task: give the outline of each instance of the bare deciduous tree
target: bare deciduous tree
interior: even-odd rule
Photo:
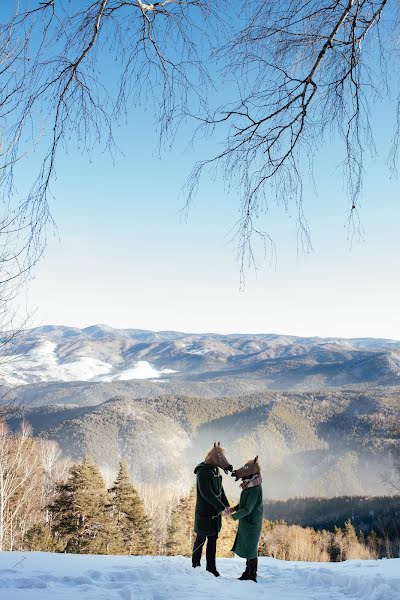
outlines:
[[[154,483],[150,484],[141,482],[134,485],[143,501],[146,515],[151,519],[154,537],[157,547],[157,553],[161,554],[165,554],[166,550],[168,526],[173,509],[177,506],[184,491],[162,483]]]
[[[2,420],[0,426],[0,550],[13,550],[15,546],[15,538],[23,534],[26,529],[26,520],[29,516],[30,511],[28,506],[35,498],[34,489],[38,482],[38,477],[41,472],[41,466],[35,448],[34,442],[30,435],[29,428],[23,425],[20,434],[12,434]]]
[[[273,199],[287,210],[291,204],[297,205],[297,218],[302,248],[306,251],[311,249],[310,231],[303,210],[303,182],[305,169],[312,171],[315,156],[323,141],[339,138],[343,143],[343,170],[349,198],[348,222],[350,234],[359,229],[358,211],[361,199],[365,153],[375,151],[369,106],[374,100],[391,97],[390,83],[399,83],[387,76],[388,63],[397,53],[399,19],[396,4],[385,0],[289,0],[285,2],[256,0],[248,5],[244,28],[219,52],[227,75],[236,74],[240,97],[229,106],[223,106],[203,119],[201,128],[214,133],[220,131],[224,139],[222,152],[195,165],[189,183],[189,203],[195,192],[204,167],[221,167],[225,178],[234,191],[240,190],[241,214],[238,224],[238,243],[242,268],[253,259],[252,240],[257,234],[264,241],[273,241],[258,227],[257,218],[267,211]],[[400,96],[397,100],[397,122],[389,157],[393,172],[397,161],[399,133],[399,117]]]
[[[45,1],[23,0],[9,4],[8,15],[0,29],[0,119],[3,124],[0,181],[5,207],[5,241],[11,233],[15,241],[10,257],[18,276],[30,268],[43,251],[44,231],[51,218],[49,209],[50,185],[55,175],[56,157],[60,147],[68,148],[73,141],[85,153],[101,142],[114,152],[113,124],[131,109],[154,112],[161,135],[173,134],[182,115],[199,117],[207,130],[223,136],[223,150],[195,166],[189,182],[188,205],[195,193],[202,171],[207,166],[221,166],[225,178],[240,196],[241,214],[238,224],[238,243],[242,266],[253,258],[252,241],[257,234],[265,241],[272,241],[257,224],[257,217],[267,210],[272,198],[286,209],[292,203],[296,204],[302,248],[311,248],[310,232],[303,211],[303,179],[306,162],[311,167],[321,140],[338,135],[344,144],[343,167],[349,195],[349,226],[356,226],[362,190],[364,154],[375,147],[369,117],[369,103],[376,98],[390,96],[390,79],[386,77],[388,59],[395,55],[399,19],[395,0],[256,0],[236,7],[216,0],[166,0],[149,4],[140,0]],[[207,109],[206,89],[210,80],[208,68],[212,59],[218,60],[223,75],[236,78],[239,90],[238,99],[216,111]],[[19,171],[36,148],[35,177],[26,190],[15,192],[14,184]],[[400,128],[397,124],[390,154],[392,169],[396,168]],[[218,48],[211,58],[208,49],[212,46]],[[228,35],[221,24],[229,20]]]
[[[1,7],[3,20],[0,29],[0,121],[2,126],[0,152],[0,189],[3,211],[0,220],[0,310],[8,311],[22,282],[44,250],[47,225],[52,222],[49,206],[51,195],[50,185],[56,174],[56,157],[61,145],[65,151],[74,142],[84,154],[101,144],[113,154],[116,150],[113,135],[113,124],[123,119],[131,107],[146,113],[152,111],[162,136],[174,128],[174,114],[185,112],[189,101],[200,106],[204,101],[205,80],[209,78],[201,60],[197,38],[201,37],[204,23],[214,11],[205,0],[166,0],[154,3],[146,3],[139,0],[44,0],[18,0]],[[27,164],[32,165],[32,180],[26,184]],[[24,181],[21,185],[21,171]]]
[[[42,485],[38,488],[36,496],[39,500],[39,509],[41,513],[41,519],[44,515],[44,523],[48,524],[50,520],[50,513],[48,507],[49,503],[49,499],[53,498],[55,494],[57,486],[60,482],[66,480],[71,463],[69,459],[63,456],[60,448],[56,442],[40,438],[35,438],[35,445],[37,454],[39,459],[43,474]]]
[[[64,479],[67,473],[67,461],[61,457],[61,453],[58,447],[54,442],[32,438],[30,427],[23,422],[18,432],[11,432],[5,421],[0,419],[0,550],[14,550],[22,547],[25,534],[35,523],[49,522],[47,506],[55,491],[57,482]]]

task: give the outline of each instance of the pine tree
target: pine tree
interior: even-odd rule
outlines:
[[[344,534],[346,541],[348,545],[357,544],[358,544],[358,540],[356,532],[354,527],[350,519],[348,519],[345,523],[344,530]]]
[[[88,456],[82,463],[71,467],[67,482],[58,486],[58,493],[56,499],[49,508],[53,516],[52,525],[53,535],[63,543],[64,552],[75,553],[113,554],[122,551],[122,540],[112,517],[112,509],[111,498],[109,494],[99,471]]]
[[[166,549],[167,555],[174,555],[191,556],[195,535],[193,527],[194,525],[194,517],[196,498],[196,487],[192,486],[189,495],[182,497],[172,512],[167,534],[167,538]]]
[[[147,555],[155,553],[155,544],[151,529],[151,522],[145,513],[143,503],[136,490],[130,481],[129,476],[127,461],[120,461],[119,470],[114,486],[109,490],[112,496],[113,510],[114,517],[118,531],[123,541],[123,553],[131,555]]]
[[[345,524],[344,529],[344,559],[347,560],[359,557],[361,547],[354,527],[350,519],[348,519]]]
[[[367,541],[368,546],[371,552],[372,553],[378,556],[379,547],[379,543],[377,534],[375,530],[371,530],[368,536]]]
[[[30,551],[54,552],[62,550],[57,546],[57,542],[50,528],[47,524],[38,524],[30,528],[25,535],[23,541],[24,548]]]
[[[345,550],[345,541],[343,532],[341,528],[335,526],[333,535],[332,535],[330,548],[329,549],[330,556],[332,562],[339,562],[344,560]]]

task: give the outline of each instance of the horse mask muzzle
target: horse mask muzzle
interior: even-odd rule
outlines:
[[[228,465],[227,467],[223,469],[226,475],[227,473],[228,475],[228,473],[233,471],[233,467],[232,465]]]
[[[236,470],[233,470],[232,468],[231,476],[234,477],[235,477],[235,481],[238,481],[239,479],[238,475],[237,474]]]
[[[232,470],[231,476],[234,477],[236,482],[240,479],[249,479],[259,471],[258,458],[258,454],[254,460],[247,462],[243,467],[233,470]]]

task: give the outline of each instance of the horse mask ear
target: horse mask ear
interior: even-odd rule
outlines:
[[[214,449],[216,446],[216,442],[214,442]]]
[[[219,440],[217,446],[220,447],[220,442]]]
[[[254,464],[256,464],[258,459],[258,455],[257,455],[254,460]]]

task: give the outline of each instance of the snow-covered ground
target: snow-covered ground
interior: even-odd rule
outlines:
[[[302,563],[286,562],[265,558],[260,559],[258,583],[236,581],[242,570],[244,560],[238,559],[218,559],[217,564],[222,576],[216,579],[203,568],[192,570],[189,559],[180,557],[136,557],[65,555],[38,553],[0,553],[0,600],[173,600],[240,600],[342,600],[349,599],[372,600],[400,600],[400,559],[373,561],[350,561],[343,563]]]

